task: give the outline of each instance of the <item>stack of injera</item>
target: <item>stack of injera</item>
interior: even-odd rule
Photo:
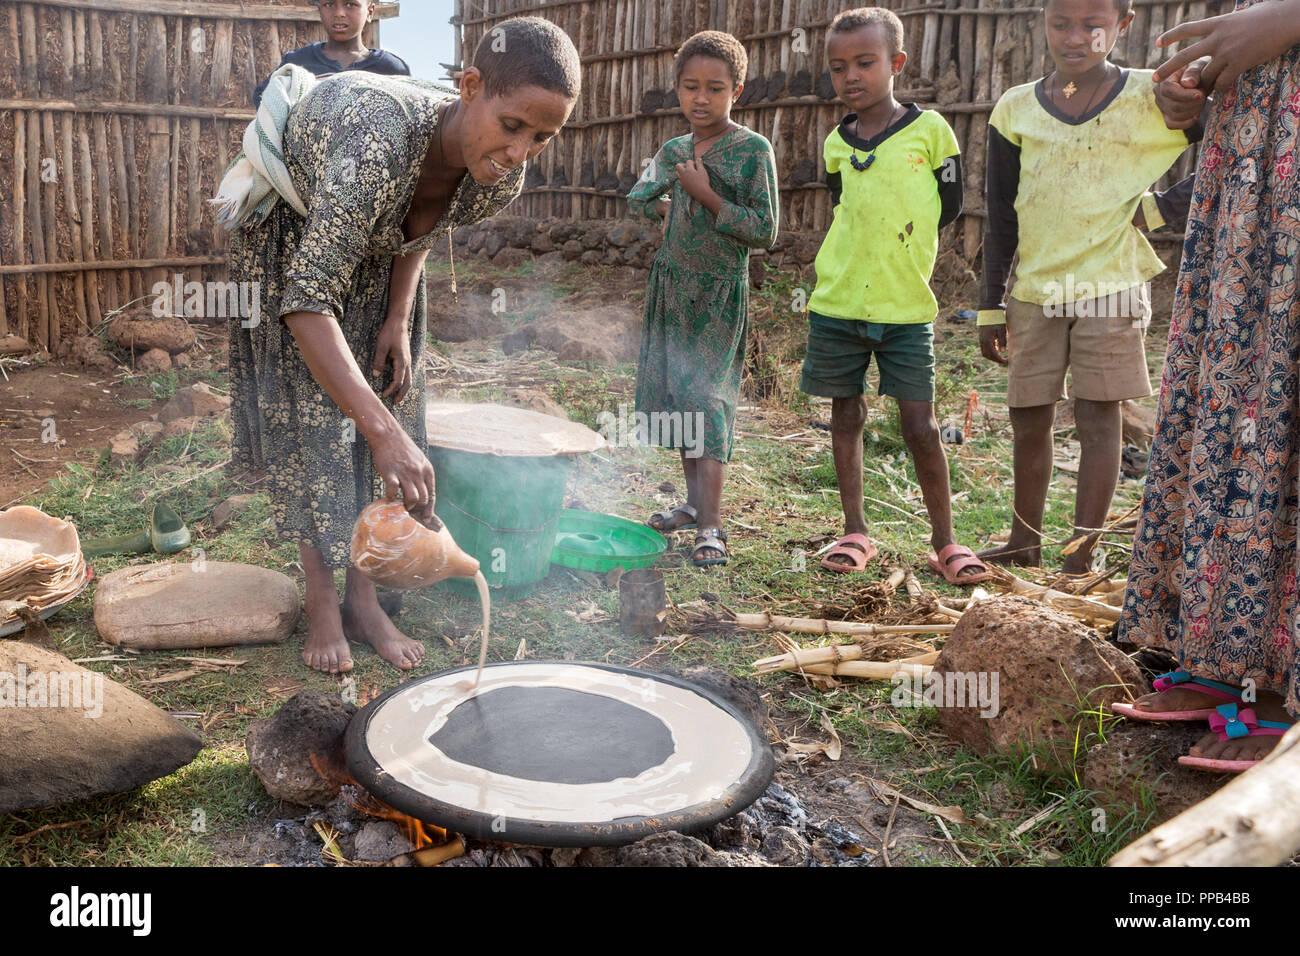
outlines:
[[[35,507],[16,506],[0,512],[0,628],[25,615],[20,613],[23,609],[36,613],[66,601],[79,591],[85,582],[87,570],[81,551],[77,531],[71,524],[48,515]]]

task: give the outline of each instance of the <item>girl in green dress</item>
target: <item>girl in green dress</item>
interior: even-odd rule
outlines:
[[[302,657],[311,668],[334,673],[352,669],[348,638],[369,644],[394,666],[410,670],[424,657],[424,646],[400,633],[380,607],[374,585],[349,566],[344,607],[339,607],[333,569],[348,565],[352,527],[362,507],[379,496],[401,499],[423,521],[432,518],[434,475],[424,449],[424,355],[426,327],[423,263],[429,249],[455,226],[481,221],[502,209],[520,192],[525,162],[535,157],[566,122],[578,92],[580,66],[572,41],[557,27],[536,17],[505,21],[486,34],[457,91],[406,78],[351,72],[324,79],[291,107],[283,133],[284,164],[305,215],[280,200],[260,222],[248,221],[233,234],[229,278],[259,288],[260,320],[230,322],[230,355],[234,467],[265,472],[277,534],[299,545],[310,625]]]
[[[648,281],[636,395],[638,420],[648,422],[646,441],[680,450],[687,489],[686,503],[652,516],[647,523],[660,532],[697,527],[692,560],[698,567],[727,563],[726,534],[721,528],[720,503],[726,464],[732,455],[735,413],[744,365],[747,329],[749,248],[771,248],[778,232],[779,196],[773,149],[764,137],[730,120],[730,108],[741,92],[748,61],[742,44],[730,34],[709,30],[690,37],[675,55],[676,94],[693,131],[663,144],[627,198],[632,214],[664,218],[664,241],[652,265]]]

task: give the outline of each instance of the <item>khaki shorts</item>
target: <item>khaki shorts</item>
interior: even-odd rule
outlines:
[[[1144,346],[1145,332],[1151,317],[1149,285],[1144,284],[1117,295],[1084,303],[1072,303],[1056,310],[1008,297],[1006,315],[1010,356],[1007,395],[1008,407],[1049,406],[1066,397],[1065,384],[1067,368],[1070,374],[1070,396],[1098,402],[1143,398],[1152,394]]]

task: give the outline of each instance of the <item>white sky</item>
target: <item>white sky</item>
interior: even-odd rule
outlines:
[[[399,17],[380,21],[380,45],[406,61],[415,76],[426,79],[436,79],[445,74],[438,62],[454,63],[454,32],[449,23],[454,11],[453,0],[400,0]]]

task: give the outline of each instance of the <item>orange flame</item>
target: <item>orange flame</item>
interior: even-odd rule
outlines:
[[[401,812],[372,796],[353,780],[338,760],[314,752],[309,755],[310,763],[323,780],[341,788],[346,786],[350,788],[341,792],[344,798],[353,809],[368,816],[391,821],[399,825],[414,850],[445,844],[448,839],[447,831]]]

